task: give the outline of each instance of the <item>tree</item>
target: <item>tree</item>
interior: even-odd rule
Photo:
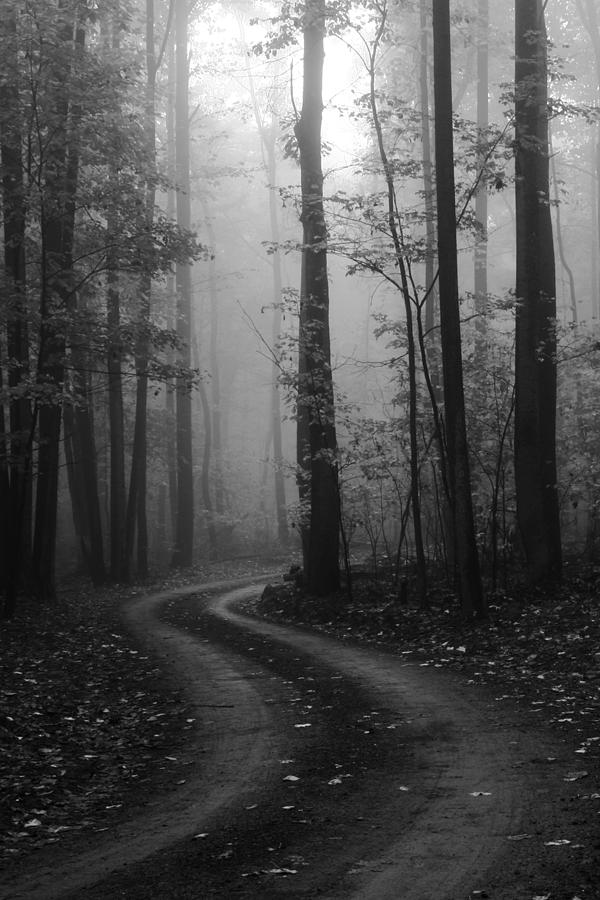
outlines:
[[[449,485],[453,524],[453,538],[462,610],[465,616],[487,614],[482,589],[474,525],[470,478],[470,469],[465,416],[460,313],[458,289],[452,103],[450,17],[448,0],[437,0],[433,5],[435,131],[436,186],[437,204],[440,318],[444,388],[444,419],[447,450]]]
[[[409,264],[406,260],[400,211],[394,180],[394,168],[390,161],[384,140],[383,130],[377,104],[376,75],[376,57],[387,23],[387,3],[381,5],[381,20],[369,56],[370,104],[377,141],[377,145],[386,183],[387,222],[393,245],[395,262],[400,275],[399,283],[395,282],[401,293],[404,305],[409,391],[409,430],[410,450],[409,459],[411,482],[410,497],[414,534],[418,596],[422,604],[426,604],[426,565],[421,514],[420,485],[420,468],[418,443],[417,353],[413,309],[414,300],[412,296],[409,281]]]
[[[489,86],[488,57],[489,0],[478,0],[477,35],[477,106],[478,150],[478,169],[483,172],[486,164],[488,152],[485,137],[488,126]],[[488,268],[487,251],[487,239],[488,197],[486,180],[479,176],[475,196],[475,212],[477,232],[474,254],[474,292],[477,312],[480,314],[477,320],[479,333],[483,337],[485,329],[485,312],[487,305],[487,272]]]
[[[529,579],[534,583],[561,576],[561,542],[556,459],[556,300],[555,265],[549,190],[549,154],[547,72],[547,40],[543,0],[521,0],[516,5],[515,30],[515,137],[516,263],[515,426],[514,445],[518,526],[525,554]]]
[[[175,543],[172,560],[173,566],[188,566],[192,564],[194,521],[192,439],[192,408],[189,378],[182,374],[177,378],[176,411],[177,499],[177,513]],[[189,136],[188,63],[188,3],[181,0],[175,4],[176,83],[175,131],[176,137],[177,220],[179,227],[189,232],[191,223]],[[177,311],[176,324],[180,348],[179,364],[189,370],[191,366],[192,294],[190,261],[179,260],[176,266]]]
[[[85,35],[78,4],[59,4],[55,26],[58,47],[45,62],[48,68],[46,87],[61,86],[50,98],[51,107],[47,124],[49,136],[43,162],[41,207],[40,212],[41,250],[40,323],[37,376],[40,395],[47,393],[47,398],[38,405],[38,468],[33,553],[33,575],[38,596],[42,599],[52,599],[55,595],[55,562],[60,438],[62,413],[62,392],[65,379],[65,362],[66,342],[65,323],[74,303],[73,256],[74,232],[79,166],[78,108],[74,99],[76,75],[84,45]],[[40,44],[40,53],[44,53],[46,46]]]
[[[302,280],[300,303],[299,344],[300,360],[298,394],[299,416],[307,416],[308,434],[308,460],[310,504],[310,520],[304,556],[304,567],[309,589],[321,597],[338,589],[340,580],[339,561],[339,496],[336,453],[337,446],[329,328],[329,293],[327,267],[327,238],[323,199],[323,177],[321,152],[322,96],[325,20],[326,13],[324,0],[307,0],[304,11],[303,32],[304,46],[302,111],[295,127],[300,156],[302,200],[301,219],[303,227]]]
[[[4,446],[10,447],[3,460],[6,492],[0,500],[4,509],[2,516],[6,526],[3,544],[7,549],[3,570],[0,574],[6,585],[5,614],[10,617],[15,612],[16,595],[23,568],[30,554],[31,532],[32,420],[30,400],[22,388],[29,375],[29,333],[26,294],[26,206],[22,154],[21,112],[19,102],[19,73],[16,10],[12,6],[2,19],[2,49],[5,69],[0,88],[0,119],[4,240],[4,264],[6,275],[7,305],[6,348],[8,362],[9,414],[9,434],[4,437]]]

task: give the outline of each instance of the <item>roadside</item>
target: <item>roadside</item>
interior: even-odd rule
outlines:
[[[178,752],[192,739],[199,724],[191,713],[189,699],[170,667],[161,665],[123,623],[122,606],[145,593],[223,577],[246,577],[264,569],[264,563],[246,560],[198,568],[150,585],[93,590],[86,581],[75,580],[62,586],[60,603],[50,608],[26,601],[21,605],[16,618],[0,627],[0,870],[7,870],[41,848],[67,844],[83,835],[100,835],[113,829],[147,799],[148,791],[168,791],[186,776]]]
[[[591,590],[586,604],[579,592],[517,608],[465,637],[442,607],[427,616],[392,603],[381,586],[364,591],[345,615],[326,617],[326,604],[282,601],[283,591],[259,602],[256,590],[224,596],[201,585],[166,584],[162,592],[128,598],[137,643],[112,630],[116,620],[103,621],[112,604],[97,598],[76,605],[56,632],[32,643],[15,676],[23,684],[26,714],[18,723],[35,735],[44,729],[52,738],[44,711],[32,702],[50,691],[54,698],[102,697],[103,709],[129,705],[130,717],[82,716],[99,752],[94,772],[78,794],[69,759],[78,765],[84,743],[65,741],[63,771],[50,786],[44,779],[57,775],[56,756],[30,780],[45,787],[44,801],[27,811],[46,823],[72,803],[68,829],[21,825],[20,852],[8,854],[7,883],[11,872],[40,870],[37,885],[2,897],[68,897],[69,885],[86,883],[86,897],[599,898],[598,619]],[[264,617],[308,623],[337,633],[334,642],[311,631],[282,629]],[[112,781],[110,734],[117,742],[118,755],[141,767]],[[241,619],[230,606],[236,599],[263,619]],[[32,763],[45,758],[31,737]],[[70,715],[53,735],[70,734]],[[17,781],[28,789],[25,763]],[[398,894],[397,878],[400,870],[407,880]],[[5,753],[1,777],[11,777]],[[85,652],[74,652],[86,634]],[[114,598],[116,616],[124,598]]]

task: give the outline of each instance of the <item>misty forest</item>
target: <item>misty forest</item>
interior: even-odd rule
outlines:
[[[599,371],[600,263],[600,21],[594,0],[518,3],[514,22],[504,5],[473,0],[449,4],[391,0],[284,2],[142,2],[138,0],[26,2],[3,0],[0,112],[3,246],[0,358],[0,577],[6,618],[14,616],[21,594],[52,602],[66,573],[83,572],[97,585],[145,580],[157,570],[244,555],[286,555],[302,562],[302,583],[316,597],[352,587],[352,565],[384,564],[411,599],[426,606],[431,580],[453,592],[464,616],[486,617],[489,598],[515,579],[531,585],[552,584],[575,560],[597,561],[600,545]]]
[[[497,900],[597,900],[600,865],[600,604],[600,0],[0,0],[0,789],[0,894],[17,900],[331,897],[418,900],[493,897]]]

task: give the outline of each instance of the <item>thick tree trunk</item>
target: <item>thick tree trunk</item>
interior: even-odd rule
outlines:
[[[173,566],[188,566],[192,564],[194,521],[192,439],[192,414],[191,389],[187,378],[181,376],[177,379],[176,410],[177,495],[177,514],[175,543],[172,561]],[[189,139],[188,80],[188,17],[187,2],[177,2],[175,16],[176,64],[176,172],[178,188],[177,199],[177,220],[180,227],[189,230],[191,225]],[[192,329],[191,306],[192,295],[191,274],[191,263],[179,261],[176,266],[177,310],[177,332],[181,347],[179,364],[189,370],[191,366],[191,333]]]
[[[307,555],[305,565],[309,589],[321,597],[337,590],[340,582],[339,559],[339,521],[340,515],[333,386],[331,364],[329,320],[329,295],[327,269],[326,229],[323,202],[323,179],[321,155],[322,89],[324,54],[325,0],[311,0],[305,6],[304,37],[304,77],[302,113],[295,127],[300,153],[302,195],[303,253],[303,284],[300,321],[300,355],[303,362],[299,380],[299,407],[308,409],[308,430],[310,465],[310,518]]]
[[[460,317],[458,287],[452,107],[450,20],[448,0],[437,0],[433,5],[436,178],[440,301],[440,318],[444,387],[445,423],[449,484],[453,518],[454,544],[462,611],[465,616],[487,614],[482,590],[474,524],[470,479],[470,471],[465,416]]]
[[[72,258],[79,162],[77,123],[78,110],[71,105],[69,96],[59,94],[56,103],[56,127],[45,161],[45,188],[41,216],[42,261],[40,314],[40,329],[37,378],[40,385],[55,392],[55,396],[39,408],[38,437],[39,441],[37,486],[33,554],[33,575],[38,596],[43,600],[55,597],[55,564],[59,460],[59,445],[61,430],[61,400],[59,395],[64,386],[66,338],[64,328],[56,324],[56,314],[73,308],[75,295],[72,280]],[[61,34],[68,67],[73,64],[84,43],[84,30],[78,26],[74,32],[75,23],[67,13]],[[58,57],[57,90],[63,90],[65,60]]]
[[[17,590],[31,553],[31,462],[33,425],[30,402],[20,389],[29,374],[29,342],[26,297],[25,225],[26,217],[20,127],[18,56],[18,37],[15,12],[14,7],[6,13],[2,25],[3,64],[10,77],[10,88],[4,82],[0,92],[0,108],[1,157],[3,173],[2,192],[4,236],[4,260],[7,283],[6,313],[7,317],[6,335],[7,381],[10,395],[9,406],[9,433],[5,439],[4,470],[6,478],[6,495],[3,499],[4,518],[7,524],[5,566],[2,574],[6,581],[7,611],[14,612]]]
[[[561,576],[561,543],[557,480],[555,435],[556,413],[556,303],[554,250],[550,207],[547,75],[547,43],[542,0],[520,0],[516,8],[515,35],[515,143],[517,236],[515,386],[515,469],[518,521],[530,580],[535,583]]]

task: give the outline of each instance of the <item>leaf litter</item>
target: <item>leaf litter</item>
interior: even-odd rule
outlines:
[[[66,834],[86,828],[99,830],[123,808],[123,799],[177,759],[167,754],[193,725],[180,690],[166,683],[163,675],[119,626],[118,606],[130,595],[125,591],[92,590],[80,582],[54,607],[42,607],[23,600],[16,619],[3,625],[0,634],[0,860],[15,859],[38,846],[56,842]]]

